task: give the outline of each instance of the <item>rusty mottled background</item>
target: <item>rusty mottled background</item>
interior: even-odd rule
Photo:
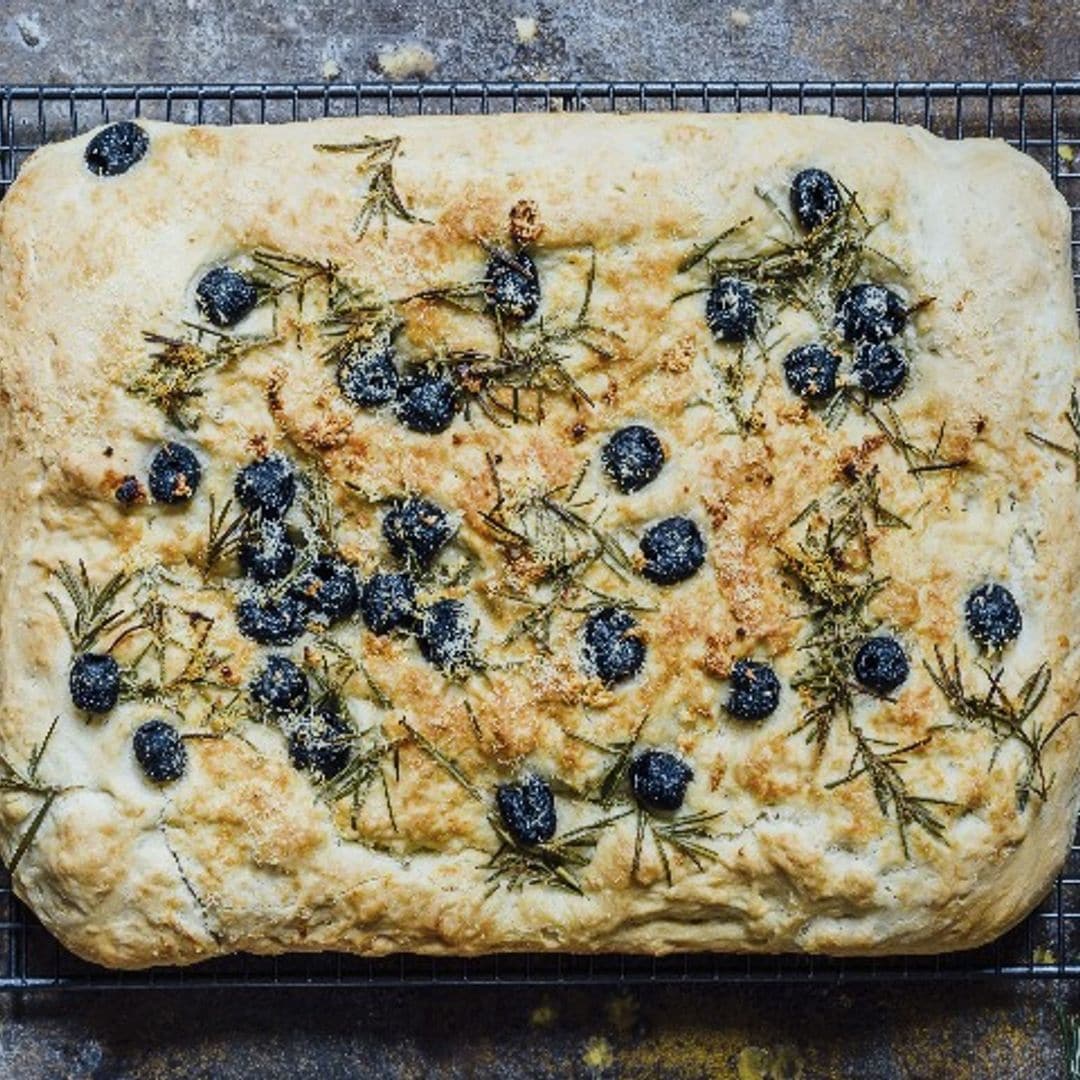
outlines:
[[[318,1077],[545,1076],[927,1078],[1049,1078],[1063,1075],[1054,1004],[1080,1011],[1080,985],[985,982],[972,984],[809,987],[776,985],[574,990],[511,989],[219,991],[51,995],[0,1004],[0,1077],[41,1077]],[[275,81],[362,80],[382,76],[388,49],[412,42],[425,48],[432,78],[623,79],[958,79],[1074,78],[1080,75],[1080,17],[1075,0],[859,3],[852,0],[744,0],[737,4],[680,0],[569,2],[428,0],[352,4],[342,0],[176,0],[77,2],[62,0],[1,0],[0,5],[0,82]]]

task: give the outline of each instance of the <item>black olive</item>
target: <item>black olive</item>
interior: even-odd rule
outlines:
[[[636,800],[641,806],[654,811],[674,811],[680,808],[684,799],[687,787],[693,777],[693,771],[682,759],[671,753],[659,750],[646,750],[635,757],[629,768],[629,777],[632,790]]]
[[[121,677],[119,665],[112,656],[105,654],[84,653],[75,658],[69,676],[69,691],[75,707],[90,713],[101,714],[108,712],[116,705],[119,697]]]
[[[640,636],[632,632],[637,625],[630,613],[622,608],[612,606],[602,608],[590,614],[584,623],[582,659],[585,669],[594,674],[607,686],[629,679],[639,672],[645,659],[646,647]]]
[[[790,196],[792,210],[801,227],[809,232],[830,220],[839,212],[842,202],[840,191],[835,181],[828,173],[816,168],[807,168],[795,175],[791,185]]]
[[[626,494],[637,492],[653,481],[658,475],[665,461],[665,455],[659,439],[651,429],[642,425],[632,425],[622,428],[613,434],[601,451],[601,459],[605,471],[620,492]]]
[[[133,749],[137,760],[147,778],[157,783],[171,782],[180,778],[185,771],[187,763],[187,750],[180,735],[175,727],[163,720],[156,719],[143,723],[135,732],[133,738]]]
[[[742,659],[735,662],[730,675],[730,691],[725,707],[729,714],[740,720],[749,721],[760,721],[772,714],[778,707],[781,689],[779,680],[771,666],[762,662]]]
[[[432,373],[422,372],[401,381],[399,385],[396,404],[396,414],[400,422],[410,430],[424,434],[437,434],[447,429],[453,421],[457,406],[455,385],[446,377]]]
[[[649,527],[643,535],[639,545],[645,560],[640,571],[648,580],[658,584],[669,585],[683,581],[691,576],[703,565],[706,552],[705,543],[697,526],[687,518],[676,516],[660,521]]]
[[[908,362],[902,353],[893,344],[864,342],[858,345],[852,371],[862,388],[872,397],[884,399],[893,397],[902,389],[908,375]]]
[[[375,634],[384,635],[396,629],[409,629],[413,627],[416,611],[416,591],[412,578],[403,573],[379,573],[372,576],[364,585],[361,593],[360,606],[361,613],[368,628]]]
[[[149,148],[149,137],[144,129],[131,121],[122,121],[110,125],[97,133],[88,142],[85,153],[85,161],[89,170],[97,176],[113,177],[123,174],[144,157]]]
[[[238,560],[243,574],[262,584],[283,579],[293,567],[296,555],[296,548],[283,522],[270,518],[253,524],[245,530],[237,551]]]
[[[400,379],[394,358],[394,349],[387,338],[348,357],[339,364],[337,372],[338,385],[344,397],[353,404],[362,408],[373,408],[387,404],[395,399],[398,393]]]
[[[411,496],[394,502],[382,521],[383,535],[392,553],[405,564],[425,568],[429,566],[440,551],[455,533],[455,527],[445,510],[429,500],[418,496]]]
[[[496,790],[496,804],[503,823],[509,833],[519,844],[530,845],[545,843],[553,838],[557,825],[554,797],[550,785],[539,777],[532,773],[524,775],[519,782],[499,785]]]
[[[288,645],[296,641],[306,630],[306,605],[289,594],[276,600],[270,597],[242,599],[236,607],[237,627],[242,635],[263,645]]]
[[[476,625],[464,603],[455,599],[442,599],[423,609],[419,614],[416,636],[421,653],[431,664],[447,675],[460,676],[477,667],[476,644]]]
[[[273,710],[295,712],[307,705],[309,690],[307,678],[297,665],[285,657],[270,654],[263,668],[250,685],[250,693],[255,700]]]
[[[294,467],[284,455],[275,453],[255,460],[241,468],[237,474],[234,485],[235,496],[242,508],[250,513],[258,512],[265,518],[282,518],[293,504],[296,492],[296,475]]]
[[[867,689],[880,694],[887,694],[895,690],[906,681],[910,670],[908,660],[901,645],[893,637],[882,635],[869,638],[860,646],[854,658],[853,669],[856,680]]]
[[[713,284],[707,296],[705,317],[707,326],[719,342],[743,342],[753,333],[758,313],[758,306],[750,286],[736,278],[722,277]]]
[[[289,724],[288,747],[290,759],[295,767],[313,773],[325,781],[339,774],[348,763],[351,754],[353,731],[347,720],[341,716],[337,703],[332,699],[327,699],[310,711],[292,719]]]
[[[810,343],[796,348],[789,353],[783,363],[786,380],[792,392],[801,398],[813,402],[821,401],[832,396],[836,392],[838,370],[840,366],[840,357],[820,343]]]
[[[164,504],[178,504],[186,502],[192,498],[201,480],[201,467],[195,455],[187,446],[174,442],[170,442],[161,446],[156,452],[150,464],[148,480],[150,492],[154,499]]]
[[[969,594],[965,604],[965,613],[968,630],[976,642],[991,650],[1000,650],[1019,635],[1023,622],[1021,613],[1014,597],[1008,589],[998,583],[988,583],[978,587]]]
[[[305,605],[315,620],[324,624],[331,624],[350,617],[357,609],[359,602],[359,591],[355,573],[350,565],[336,555],[320,555],[310,568],[299,576],[292,589],[292,595]]]
[[[882,342],[901,333],[906,323],[907,311],[903,301],[896,293],[884,286],[872,283],[860,283],[852,286],[841,293],[837,300],[836,321],[845,339],[850,342],[866,341],[873,343]]]
[[[498,252],[493,253],[488,263],[485,279],[485,292],[488,302],[499,314],[520,321],[528,320],[536,313],[540,302],[540,287],[537,269],[531,257],[523,252],[517,251],[512,253]]]
[[[219,327],[229,327],[240,321],[254,309],[259,300],[258,289],[246,276],[229,267],[221,266],[209,270],[198,283],[195,296],[197,309],[212,325]]]

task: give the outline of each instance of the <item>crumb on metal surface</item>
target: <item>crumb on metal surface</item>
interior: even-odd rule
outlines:
[[[377,55],[378,68],[382,74],[391,79],[400,80],[415,78],[425,78],[431,75],[436,65],[436,58],[429,49],[417,42],[406,42],[380,48]]]
[[[538,25],[535,17],[527,16],[529,17],[515,17],[514,22],[515,32],[518,43],[525,45],[532,43],[536,38],[538,34]]]
[[[751,14],[746,10],[740,7],[735,7],[730,10],[729,19],[733,26],[742,29],[748,27],[752,20]]]
[[[341,74],[341,68],[339,63],[331,57],[323,61],[321,69],[321,76],[324,81],[332,81],[338,78]]]

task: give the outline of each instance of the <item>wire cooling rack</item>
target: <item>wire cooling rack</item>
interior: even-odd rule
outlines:
[[[682,110],[722,112],[784,111],[921,125],[944,137],[994,136],[1005,139],[1044,165],[1072,209],[1074,282],[1080,295],[1080,81],[1051,83],[614,83],[359,85],[175,85],[0,88],[0,195],[7,191],[25,158],[37,147],[108,121],[139,116],[189,123],[272,123],[328,116],[446,114],[560,110],[614,112]],[[1029,919],[992,945],[973,951],[940,956],[850,960],[800,956],[757,957],[701,954],[656,958],[623,956],[509,955],[470,959],[433,959],[406,955],[372,961],[334,954],[223,958],[189,968],[130,974],[110,972],[81,961],[62,950],[12,893],[6,874],[0,875],[0,989],[220,986],[507,984],[562,984],[619,982],[836,981],[893,978],[923,979],[989,976],[1032,978],[1080,976],[1080,837],[1078,833],[1061,876]]]

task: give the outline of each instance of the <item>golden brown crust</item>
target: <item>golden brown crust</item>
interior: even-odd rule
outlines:
[[[0,791],[0,833],[9,863],[49,791],[56,792],[15,872],[15,889],[70,949],[113,967],[188,962],[230,950],[470,953],[518,949],[811,951],[841,954],[942,951],[984,943],[1020,918],[1046,890],[1073,833],[1080,740],[1067,722],[1041,752],[1046,790],[1017,803],[1029,758],[1022,743],[955,716],[923,665],[955,648],[971,689],[987,687],[962,619],[967,592],[988,579],[1008,583],[1023,611],[1023,634],[995,661],[1010,696],[1045,661],[1053,678],[1023,732],[1046,731],[1077,705],[1080,501],[1070,461],[1024,433],[1068,442],[1063,413],[1080,366],[1069,262],[1069,213],[1039,166],[995,141],[942,142],[917,129],[785,116],[673,116],[345,119],[279,127],[218,129],[148,124],[150,154],[121,178],[94,178],[81,163],[87,136],[37,152],[0,206],[0,432],[8,501],[0,539],[0,747],[24,779],[54,717],[59,717],[28,790]],[[353,727],[387,748],[364,801],[335,800],[290,762],[279,726],[254,720],[244,687],[266,651],[235,631],[232,563],[202,572],[210,494],[220,510],[239,466],[271,448],[328,475],[342,551],[363,577],[390,563],[379,529],[384,499],[415,491],[451,510],[461,527],[446,564],[470,573],[425,585],[424,596],[464,596],[479,620],[485,671],[448,681],[422,659],[412,636],[375,637],[354,620],[333,632],[393,704],[385,709],[359,671],[345,685]],[[340,396],[324,352],[325,280],[260,308],[242,331],[271,339],[201,377],[197,429],[180,432],[130,386],[151,360],[144,332],[188,340],[195,284],[207,267],[265,250],[330,261],[404,321],[396,345],[405,358],[501,347],[493,320],[420,292],[484,276],[484,243],[507,246],[511,229],[538,264],[545,326],[566,328],[576,318],[596,255],[588,323],[605,331],[602,354],[572,340],[558,346],[584,395],[547,394],[542,423],[495,424],[478,403],[437,437],[407,431],[386,411],[358,411]],[[764,339],[769,361],[748,350],[746,432],[740,433],[716,373],[737,351],[711,339],[700,296],[672,298],[707,281],[704,265],[679,273],[688,251],[749,217],[714,253],[751,254],[787,236],[780,213],[793,172],[813,164],[843,180],[872,224],[863,272],[893,286],[915,310],[902,339],[914,372],[895,409],[912,441],[959,468],[917,473],[871,418],[855,407],[832,429],[787,390],[780,359],[817,331],[808,312],[776,307]],[[506,593],[534,596],[544,569],[489,521],[529,496],[572,486],[585,468],[576,497],[631,557],[645,524],[675,513],[692,518],[708,541],[704,567],[671,588],[596,564],[588,586],[635,602],[648,659],[639,678],[607,689],[580,668],[581,611],[557,610],[546,654],[526,635],[502,644],[526,610]],[[872,513],[866,542],[885,585],[869,604],[871,622],[899,636],[911,660],[911,675],[891,703],[859,693],[819,747],[795,733],[810,703],[790,683],[806,662],[807,605],[784,576],[782,557],[869,476],[907,528],[888,528]],[[677,750],[695,769],[683,815],[709,815],[698,863],[647,835],[635,864],[635,815],[598,830],[572,892],[544,882],[513,890],[487,866],[500,844],[490,819],[494,786],[527,767],[558,782],[559,836],[628,807],[600,807],[582,796],[611,762],[595,747],[629,739],[647,715],[639,744]],[[117,602],[127,610],[148,597],[156,565],[185,658],[202,629],[213,692],[191,683],[165,707],[148,692],[91,721],[73,709],[66,682],[73,651],[47,598],[58,564],[82,559],[94,583],[122,570],[136,575]],[[118,481],[145,474],[154,447],[175,436],[197,449],[205,473],[186,507],[116,503]],[[599,467],[599,450],[614,429],[635,420],[656,428],[668,458],[659,479],[634,495],[617,495]],[[868,774],[851,776],[856,731],[876,740],[878,760],[915,743],[897,772],[942,835],[876,800]],[[736,722],[722,708],[733,663],[744,657],[772,662],[783,684],[779,710],[759,725]],[[183,778],[157,786],[141,775],[130,746],[134,728],[166,714],[189,736]],[[373,175],[356,172],[363,155],[315,148],[401,136],[392,176],[404,205],[353,229]],[[317,670],[329,647],[311,635],[281,651]],[[149,631],[136,629],[114,647],[121,664],[134,665]],[[482,797],[474,798],[432,757],[431,746],[457,764]]]

